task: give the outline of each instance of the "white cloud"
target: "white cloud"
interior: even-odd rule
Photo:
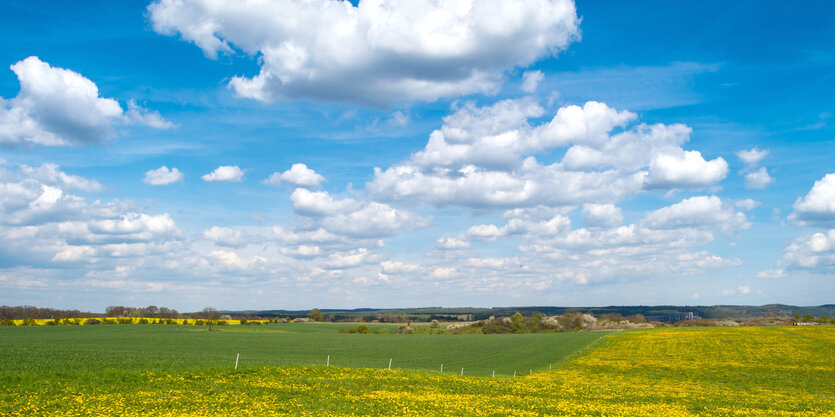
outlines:
[[[259,58],[260,72],[254,78],[235,76],[228,84],[237,95],[265,102],[283,99],[306,99],[362,103],[378,105],[404,101],[434,101],[439,98],[497,91],[505,71],[518,67],[523,68],[541,58],[555,55],[579,37],[579,21],[572,0],[502,2],[498,1],[459,2],[409,1],[363,1],[355,8],[349,2],[309,1],[222,3],[205,0],[180,1],[158,0],[147,7],[154,31],[167,35],[180,35],[184,40],[195,43],[210,58],[239,49]]]
[[[703,187],[715,184],[727,176],[728,168],[727,162],[723,158],[719,157],[707,162],[698,151],[684,151],[678,155],[662,154],[655,157],[650,164],[648,180],[648,187],[653,188]]]
[[[464,240],[454,238],[450,237],[444,237],[446,238],[441,238],[436,242],[436,246],[440,249],[448,250],[463,249],[467,249],[471,247],[470,243]]]
[[[182,182],[185,175],[176,168],[177,167],[170,169],[164,165],[157,169],[147,171],[143,179],[143,183],[156,186],[163,186],[175,183]]]
[[[174,123],[167,121],[156,111],[149,110],[142,107],[137,104],[133,98],[128,101],[128,109],[125,115],[128,121],[136,123],[144,124],[157,129],[171,129],[177,127]]]
[[[269,177],[263,181],[264,184],[278,186],[283,182],[304,187],[315,187],[321,184],[325,179],[323,176],[310,169],[303,163],[297,163],[292,165],[291,169],[287,170],[282,173],[275,172]]]
[[[458,275],[458,274],[455,268],[445,267],[438,267],[433,270],[428,277],[435,279],[447,279],[452,278]]]
[[[321,223],[327,230],[353,237],[373,238],[393,236],[397,232],[404,228],[421,228],[429,225],[429,220],[409,212],[392,208],[386,204],[379,203],[371,201],[360,209],[355,211],[337,214],[324,218]]]
[[[376,199],[431,204],[439,207],[460,206],[476,209],[546,206],[567,206],[581,204],[612,204],[646,190],[665,188],[694,187],[701,188],[713,185],[727,176],[727,164],[721,157],[706,162],[698,151],[686,151],[681,146],[688,140],[691,129],[682,125],[639,125],[612,135],[613,129],[624,128],[637,117],[633,113],[612,109],[602,103],[589,102],[582,106],[561,107],[550,122],[532,127],[527,119],[541,116],[544,111],[533,98],[505,100],[479,109],[469,102],[444,119],[444,126],[431,133],[424,149],[415,153],[407,160],[384,169],[375,168],[374,180],[367,184],[367,189]],[[534,155],[552,153],[553,149],[568,147],[561,161],[548,165],[540,164]]]
[[[507,228],[498,228],[497,226],[490,224],[492,225],[479,225],[470,227],[467,232],[467,235],[470,239],[482,241],[492,241],[504,236],[507,235]]]
[[[739,285],[738,290],[741,294],[750,294],[751,292],[751,290],[749,286],[740,286]]]
[[[794,211],[788,218],[802,225],[830,225],[835,224],[835,173],[829,173],[820,180],[816,181],[813,187],[805,196],[798,199],[794,204]]]
[[[787,246],[784,250],[783,256],[777,264],[786,268],[805,269],[818,273],[831,274],[835,269],[835,229],[831,229],[824,233],[819,232],[807,237],[799,238]]]
[[[313,192],[303,188],[298,188],[293,191],[290,197],[294,211],[305,216],[318,217],[337,214],[358,209],[361,204],[355,200],[351,199],[346,199],[336,200],[328,193],[323,191]]]
[[[342,199],[335,199],[328,193],[323,191],[313,192],[299,187],[290,196],[293,208],[296,213],[315,219],[327,231],[341,235],[357,238],[376,238],[392,236],[404,228],[419,228],[427,226],[430,220],[410,212],[393,208],[389,205],[372,201],[358,201],[350,198]]]
[[[230,183],[242,181],[245,173],[245,171],[236,166],[220,166],[212,172],[201,177],[204,181],[213,183],[218,182]]]
[[[342,253],[332,253],[325,263],[326,268],[338,269],[351,268],[360,266],[364,264],[374,263],[378,257],[372,252],[365,248],[361,248],[353,251]]]
[[[770,279],[778,279],[787,277],[786,271],[783,269],[771,269],[758,272],[756,275],[757,278]]]
[[[495,258],[468,258],[467,263],[471,266],[478,268],[482,268],[497,269],[502,268],[513,262],[511,261],[513,260],[505,258],[501,259]]]
[[[117,100],[100,97],[97,85],[78,73],[70,70],[51,66],[34,55],[10,66],[20,81],[20,91],[16,97],[8,100],[0,98],[0,144],[13,145],[40,145],[51,146],[84,145],[104,142],[117,136],[114,125],[122,123],[141,123],[158,128],[174,127],[157,113],[142,109],[133,102],[129,102],[129,110],[126,115]]]
[[[21,165],[15,170],[0,169],[0,233],[5,237],[0,243],[0,260],[6,265],[24,265],[48,268],[59,267],[54,263],[83,263],[87,265],[111,265],[119,259],[148,257],[163,252],[175,250],[181,239],[179,230],[169,214],[150,214],[138,212],[128,204],[119,201],[103,202],[99,201],[89,202],[70,191],[80,189],[98,189],[98,183],[81,177],[64,174],[55,164],[45,164],[37,168]]]
[[[740,208],[740,209],[749,211],[754,209],[755,208],[760,206],[761,204],[760,202],[752,199],[742,199],[744,200],[739,200],[734,203],[735,207]]]
[[[770,152],[767,150],[760,150],[756,148],[749,150],[744,150],[737,152],[737,155],[746,165],[744,169],[739,172],[745,175],[745,182],[746,188],[753,189],[764,189],[775,180],[769,174],[765,167],[757,167],[759,163]]]
[[[764,157],[768,155],[769,151],[767,150],[760,150],[756,148],[752,148],[751,150],[742,150],[737,152],[736,154],[742,162],[749,166],[754,166],[758,164]]]
[[[299,259],[307,259],[316,257],[322,255],[323,251],[319,246],[315,245],[298,245],[300,246],[289,248],[284,248],[280,251],[284,255]]]
[[[757,171],[750,172],[745,175],[745,180],[746,188],[753,189],[762,189],[766,188],[769,184],[773,182],[774,180],[768,173],[765,167],[760,167]]]
[[[70,175],[61,171],[58,165],[51,163],[44,163],[38,167],[33,167],[23,164],[19,166],[19,171],[23,174],[39,181],[44,184],[54,186],[66,190],[79,190],[92,193],[100,192],[104,190],[104,186],[97,181],[74,175]]]
[[[544,75],[541,71],[538,70],[534,71],[527,71],[523,73],[523,79],[521,88],[524,92],[532,94],[535,93],[539,84],[544,78]]]
[[[249,243],[248,240],[241,231],[224,227],[214,226],[208,229],[205,229],[202,233],[203,238],[207,239],[218,245],[232,247],[239,247],[244,246]]]
[[[384,261],[380,263],[381,271],[385,274],[395,274],[408,273],[415,272],[420,270],[420,266],[415,264],[404,263],[399,261]]]
[[[265,264],[266,260],[264,258],[258,257],[243,258],[237,253],[233,251],[219,250],[210,251],[210,259],[222,268],[233,270],[248,270],[254,267]]]
[[[619,225],[623,221],[623,216],[619,207],[611,204],[584,204],[582,210],[584,225],[591,227],[599,226],[602,227],[610,227]]]
[[[652,229],[677,229],[691,227],[710,227],[717,226],[722,230],[728,232],[747,229],[750,225],[744,213],[736,212],[730,204],[724,203],[717,196],[696,196],[682,201],[673,205],[656,210],[647,215],[642,224]]]

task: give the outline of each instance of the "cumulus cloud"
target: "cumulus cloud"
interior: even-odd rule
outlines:
[[[398,231],[405,228],[419,228],[427,226],[430,220],[407,211],[396,209],[386,204],[370,201],[358,201],[350,198],[336,199],[325,191],[313,192],[299,187],[292,193],[290,197],[294,211],[299,214],[316,220],[324,229],[337,234],[360,238],[375,238],[392,236]]]
[[[769,184],[773,182],[774,180],[768,173],[765,167],[760,167],[757,171],[750,172],[745,175],[745,183],[747,188],[752,189],[762,189],[766,188]]]
[[[789,219],[801,225],[830,225],[835,224],[835,173],[829,173],[820,180],[816,181],[810,191],[804,196],[798,199],[794,204],[794,211],[789,217]]]
[[[806,269],[814,272],[828,274],[832,273],[835,268],[835,229],[831,229],[824,233],[819,232],[807,237],[799,238],[787,246],[784,250],[783,256],[778,264],[787,268],[794,269]]]
[[[212,172],[201,177],[204,181],[214,183],[218,182],[227,183],[242,182],[245,172],[237,166],[220,166]]]
[[[744,150],[737,152],[737,155],[746,166],[740,173],[744,175],[746,188],[753,189],[764,189],[771,183],[775,181],[769,174],[765,167],[758,167],[759,162],[768,155],[769,150],[760,150],[755,147],[750,150]]]
[[[751,294],[751,288],[748,286],[739,286],[735,289],[724,290],[720,292],[724,296],[742,295],[746,295]]]
[[[218,245],[232,247],[238,247],[245,246],[248,242],[242,231],[224,227],[214,226],[208,229],[205,229],[202,233],[203,238],[207,239]]]
[[[57,263],[107,264],[121,258],[146,256],[170,249],[180,240],[180,233],[173,219],[167,214],[150,214],[135,211],[130,205],[118,201],[106,202],[97,201],[91,202],[71,192],[75,190],[96,189],[101,186],[94,181],[64,173],[55,164],[46,164],[38,168],[22,165],[15,169],[0,169],[0,232],[5,237],[0,244],[0,261],[5,265],[35,265],[41,267],[53,266]]]
[[[66,174],[65,172],[61,171],[59,166],[53,163],[44,163],[37,167],[33,167],[23,164],[19,165],[19,172],[34,179],[39,181],[43,184],[57,187],[66,190],[78,190],[93,193],[101,192],[105,189],[102,184],[95,180],[87,179],[79,176]]]
[[[622,222],[623,218],[620,208],[612,204],[583,204],[582,212],[584,223],[587,227],[611,227],[619,225]]]
[[[319,217],[357,210],[361,204],[357,201],[349,198],[336,200],[328,193],[324,191],[313,192],[303,188],[298,188],[293,191],[290,197],[294,211],[300,214],[311,217]]]
[[[484,224],[470,227],[459,239],[486,241],[511,238],[521,240],[518,258],[474,258],[470,256],[460,261],[438,265],[437,267],[454,267],[463,277],[472,268],[489,268],[507,279],[514,276],[550,280],[567,280],[581,285],[632,276],[640,277],[649,274],[690,274],[712,269],[740,265],[739,259],[728,259],[716,254],[694,248],[714,241],[716,232],[732,234],[750,227],[744,214],[734,210],[733,202],[724,202],[715,196],[686,199],[672,205],[647,213],[644,218],[630,225],[618,225],[623,221],[612,222],[620,213],[616,206],[588,205],[583,208],[585,217],[601,216],[600,220],[590,227],[572,228],[567,209],[560,210],[542,207],[509,210],[503,216],[508,222],[504,225]],[[537,285],[551,285],[540,281]],[[439,254],[449,259],[450,255]]]
[[[185,175],[176,168],[177,167],[170,169],[164,165],[157,169],[147,171],[144,176],[143,183],[156,186],[163,186],[175,183],[182,182]]]
[[[751,150],[742,150],[737,152],[737,155],[741,161],[745,164],[750,166],[757,165],[764,157],[768,155],[769,151],[767,150],[760,150],[756,148],[752,148]]]
[[[688,187],[702,188],[716,184],[727,176],[727,163],[720,157],[707,161],[696,151],[687,151],[681,147],[689,138],[691,129],[683,125],[641,124],[628,128],[637,115],[626,111],[619,111],[599,102],[589,102],[581,106],[571,105],[560,108],[549,122],[534,127],[527,120],[543,116],[544,110],[532,97],[514,100],[504,100],[489,106],[480,107],[467,103],[445,118],[443,126],[431,133],[425,147],[406,160],[384,169],[376,168],[373,180],[366,187],[375,198],[392,201],[427,203],[440,207],[453,205],[477,209],[546,206],[567,206],[581,204],[611,204],[646,190]],[[551,153],[558,148],[566,149],[561,161],[549,165],[541,164],[534,155]]]
[[[688,227],[707,226],[717,226],[724,231],[744,230],[751,227],[744,213],[736,212],[730,204],[724,203],[717,196],[696,196],[682,201],[673,205],[656,210],[648,214],[642,223],[653,229],[676,229]]]
[[[573,2],[569,0],[519,1],[438,2],[423,0],[404,2],[382,1],[362,1],[354,8],[349,2],[315,1],[220,3],[204,0],[158,0],[149,5],[148,10],[153,29],[160,34],[175,35],[195,44],[210,58],[239,49],[259,58],[260,73],[252,77],[235,76],[228,85],[239,96],[266,102],[284,99],[306,99],[362,103],[378,105],[402,101],[433,101],[439,98],[497,91],[507,71],[517,67],[525,67],[538,59],[556,54],[579,37],[579,22]]]
[[[375,262],[379,257],[371,251],[365,248],[361,248],[353,251],[338,253],[332,253],[327,259],[325,263],[326,268],[336,269],[353,268],[366,264]]]
[[[771,269],[758,272],[756,275],[757,278],[770,279],[774,279],[785,278],[787,275],[785,269]]]
[[[467,249],[471,247],[470,243],[465,240],[449,237],[441,238],[436,242],[436,246],[440,249],[448,250]]]
[[[527,71],[523,73],[523,79],[521,89],[525,92],[530,94],[535,93],[539,84],[544,78],[544,75],[541,71],[538,70],[534,71]]]
[[[415,264],[405,263],[398,261],[384,261],[380,263],[381,271],[385,274],[394,274],[409,273],[418,271],[421,269],[419,265]]]
[[[728,172],[727,162],[721,156],[707,162],[698,151],[685,151],[678,155],[662,154],[655,157],[650,164],[648,180],[648,186],[652,188],[659,187],[663,188],[690,187],[702,187],[712,185],[725,178]]]
[[[297,186],[308,187],[315,187],[321,184],[325,179],[323,176],[310,169],[303,163],[292,164],[292,168],[282,173],[276,172],[262,182],[263,184],[278,186],[283,182]]]
[[[0,144],[15,145],[75,146],[102,143],[117,136],[115,126],[124,123],[141,123],[157,128],[170,128],[174,126],[166,121],[156,112],[143,109],[131,100],[126,114],[116,99],[100,97],[97,84],[78,73],[67,69],[51,66],[34,55],[10,66],[20,82],[20,91],[17,96],[11,99],[0,98]]]
[[[138,105],[134,99],[130,99],[128,102],[128,109],[125,116],[128,120],[135,123],[144,124],[157,129],[171,129],[177,126],[173,123],[163,119],[159,112],[146,109]]]
[[[755,208],[760,206],[761,204],[760,202],[752,199],[742,199],[744,200],[739,200],[734,203],[734,205],[738,208],[749,211],[754,209]]]

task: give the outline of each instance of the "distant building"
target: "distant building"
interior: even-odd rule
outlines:
[[[656,321],[666,323],[674,323],[679,321],[688,320],[694,320],[700,317],[693,312],[671,312],[669,313],[660,314],[654,315],[645,315],[646,321]]]

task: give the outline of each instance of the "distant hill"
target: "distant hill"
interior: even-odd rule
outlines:
[[[384,321],[429,321],[434,319],[441,320],[479,320],[495,316],[510,316],[517,312],[527,315],[538,313],[549,315],[558,315],[567,312],[581,312],[598,316],[604,314],[619,314],[625,316],[639,314],[662,321],[677,321],[681,315],[692,312],[696,317],[712,319],[741,319],[770,316],[779,317],[790,317],[794,314],[835,317],[835,303],[817,306],[796,306],[780,304],[770,304],[760,306],[737,305],[685,306],[668,305],[658,306],[621,306],[587,307],[527,306],[482,308],[466,307],[432,307],[389,309],[364,308],[356,309],[319,309],[328,318],[338,320],[362,319],[367,320],[377,319]],[[277,310],[260,310],[222,311],[222,313],[234,316],[285,317],[306,317],[310,310]]]

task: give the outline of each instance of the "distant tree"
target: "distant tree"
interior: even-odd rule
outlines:
[[[124,315],[125,311],[125,307],[123,306],[108,306],[106,309],[106,316],[111,317],[120,317]]]
[[[145,317],[156,317],[159,313],[159,309],[157,306],[151,305],[149,306],[144,308],[142,314]]]
[[[309,318],[314,321],[320,322],[324,320],[324,316],[323,315],[318,308],[313,308],[309,314]]]
[[[201,317],[204,318],[209,326],[209,330],[213,329],[211,326],[221,317],[221,313],[216,309],[212,307],[205,307],[201,313]]]

